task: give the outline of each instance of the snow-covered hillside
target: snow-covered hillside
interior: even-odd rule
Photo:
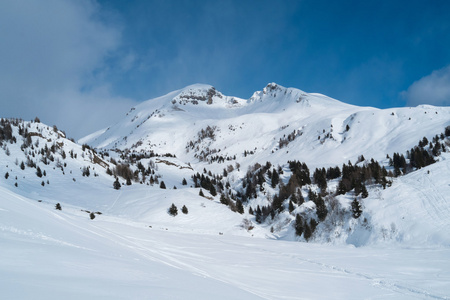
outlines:
[[[449,299],[450,283],[450,197],[450,108],[426,106],[385,109],[352,106],[319,94],[311,94],[272,83],[246,100],[224,95],[209,85],[194,85],[145,102],[131,109],[124,118],[107,129],[92,134],[77,142],[67,139],[63,130],[40,123],[37,118],[31,122],[14,119],[0,119],[0,286],[6,299],[91,298],[126,299],[356,299],[367,298],[400,299],[422,298]]]
[[[297,240],[293,225],[297,214],[319,224],[307,224],[312,228],[318,228],[311,239],[317,242],[348,243],[359,245],[388,241],[409,242],[430,240],[443,224],[448,224],[445,216],[436,216],[436,221],[432,222],[428,215],[433,213],[426,208],[437,205],[434,199],[446,199],[446,185],[436,184],[448,175],[445,151],[432,168],[438,170],[425,176],[419,166],[406,171],[393,170],[392,155],[398,153],[405,155],[425,137],[423,151],[432,151],[427,142],[439,152],[446,147],[443,131],[450,123],[450,108],[427,106],[385,109],[352,106],[319,94],[310,94],[294,88],[287,88],[271,83],[247,100],[225,96],[209,85],[194,85],[145,102],[131,110],[124,119],[104,131],[96,133],[81,140],[101,150],[112,150],[130,154],[154,153],[158,154],[170,153],[177,165],[188,164],[196,172],[218,178],[219,192],[233,198],[222,203],[231,203],[231,210],[239,198],[244,204],[244,218],[258,224],[279,239]],[[289,184],[294,172],[289,166],[290,161],[299,161],[307,164],[306,174],[312,178],[316,168],[340,167],[348,163],[370,169],[362,181],[368,180],[369,198],[364,199],[354,189],[354,183],[348,182],[350,193],[335,194],[343,177],[330,178],[324,189],[319,188],[316,181]],[[410,190],[418,185],[404,180],[417,176],[423,176],[440,187],[419,201],[420,218],[413,218],[410,225],[405,225],[409,217],[399,219],[396,211],[418,195]],[[322,220],[314,215],[322,200],[314,201],[310,191],[322,195],[328,216]],[[352,202],[356,197],[363,210],[362,217],[355,221],[351,216]],[[384,172],[388,178],[366,178],[373,172]],[[449,234],[443,233],[436,243],[449,244]],[[278,194],[283,202],[274,213],[274,199]],[[420,169],[404,177],[393,178],[395,173],[409,172],[413,169]],[[280,183],[273,184],[272,174],[278,173]],[[283,186],[288,186],[287,196],[281,196]],[[292,194],[305,200],[289,200]],[[449,205],[446,200],[441,200],[443,208]],[[392,188],[385,190],[387,184],[393,181]],[[246,213],[251,208],[255,213]],[[371,158],[378,164],[372,165]],[[261,213],[255,211],[260,206]]]
[[[53,203],[41,202],[18,195],[4,187],[0,187],[0,285],[3,299],[171,299],[353,299],[449,299],[450,289],[450,249],[438,247],[366,247],[336,246],[288,242],[217,234],[201,234],[177,231],[185,226],[173,225],[168,230],[154,226],[150,228],[145,222],[133,222],[127,218],[113,217],[103,214],[90,221],[87,214],[75,208],[63,204],[61,211],[55,209]],[[211,229],[220,230],[222,225],[218,222],[210,224]]]

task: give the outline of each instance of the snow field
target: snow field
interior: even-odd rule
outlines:
[[[63,297],[67,299],[78,299],[82,297],[105,299],[139,298],[144,299],[352,299],[371,298],[394,299],[446,299],[450,291],[450,253],[448,248],[409,247],[370,247],[332,246],[278,241],[229,235],[187,233],[148,227],[143,223],[102,215],[91,221],[87,215],[81,215],[72,207],[57,212],[52,205],[33,201],[0,188],[1,198],[0,222],[2,247],[0,259],[0,286],[6,299],[54,299]]]

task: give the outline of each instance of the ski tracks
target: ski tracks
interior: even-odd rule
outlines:
[[[405,284],[376,275],[354,271],[350,269],[329,264],[315,260],[303,258],[296,255],[282,253],[260,248],[256,249],[252,248],[253,252],[255,250],[267,253],[274,257],[284,256],[291,259],[318,266],[325,269],[342,274],[359,278],[370,281],[372,286],[384,289],[410,297],[435,299],[442,300],[450,300],[450,297],[436,294],[429,291],[414,287],[409,286]],[[220,241],[220,242],[240,247],[245,247],[245,246],[230,242]]]

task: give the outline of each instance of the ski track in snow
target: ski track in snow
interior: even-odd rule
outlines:
[[[200,268],[176,258],[168,253],[169,250],[165,251],[158,251],[135,241],[133,237],[126,237],[97,225],[92,225],[96,230],[88,230],[69,221],[65,220],[70,225],[103,238],[113,240],[122,247],[127,248],[145,259],[156,262],[181,270],[186,270],[195,275],[206,278],[210,278],[223,283],[230,284],[228,281],[212,276],[206,271]],[[264,299],[272,299],[265,296],[250,289],[239,287],[245,291],[251,293]],[[186,260],[186,256],[182,256],[182,259]]]
[[[370,281],[373,286],[381,288],[390,290],[394,292],[403,294],[408,296],[421,298],[425,297],[433,299],[446,300],[450,299],[450,297],[438,295],[431,292],[425,290],[419,289],[409,286],[390,280],[385,279],[375,275],[357,272],[348,269],[309,259],[305,259],[295,255],[276,252],[265,249],[257,249],[262,252],[267,253],[276,257],[281,255],[288,258],[311,264],[316,265],[329,270],[343,274],[347,276],[354,276]],[[239,247],[243,246],[235,243],[225,242],[220,240],[214,239],[217,243],[217,241],[227,244]],[[254,252],[255,250],[253,247],[252,249]]]

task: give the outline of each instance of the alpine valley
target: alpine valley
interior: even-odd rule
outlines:
[[[382,299],[450,299],[450,107],[423,106],[383,109],[353,106],[328,97],[271,83],[248,99],[226,96],[210,85],[196,84],[144,102],[130,109],[120,121],[75,142],[56,126],[45,125],[37,118],[31,121],[2,118],[0,123],[0,288],[4,299]]]

